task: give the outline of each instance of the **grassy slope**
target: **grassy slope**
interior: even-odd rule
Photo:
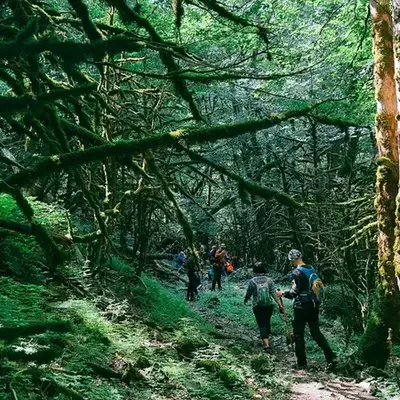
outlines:
[[[5,352],[0,359],[0,400],[15,400],[13,389],[20,399],[58,399],[117,400],[138,398],[146,400],[233,399],[290,399],[290,387],[293,380],[292,371],[286,367],[295,359],[284,343],[285,325],[276,312],[272,319],[273,340],[276,348],[272,356],[262,355],[251,307],[242,306],[243,284],[227,283],[222,292],[201,292],[200,300],[191,309],[179,288],[169,288],[147,276],[143,276],[143,282],[133,283],[129,275],[130,267],[115,261],[108,270],[103,282],[92,286],[90,298],[76,298],[62,288],[23,284],[8,278],[0,278],[0,320],[3,327],[12,327],[56,321],[69,321],[73,328],[68,332],[48,332],[17,339],[12,342],[0,342],[0,351]],[[344,331],[340,324],[322,318],[322,329],[335,349],[340,352],[344,349]],[[47,349],[55,350],[51,359],[42,361],[10,360],[7,355],[10,349],[18,349],[37,354]],[[311,365],[324,366],[322,353],[308,336],[307,345]],[[100,366],[121,375],[111,379],[93,365]],[[128,371],[130,375],[129,383],[121,376]],[[106,293],[102,290],[106,281],[108,288]]]
[[[174,290],[168,289],[155,280],[144,276],[143,284],[125,283],[123,287],[116,282],[113,289],[121,289],[121,293],[109,291],[106,296],[95,293],[91,299],[76,299],[55,288],[51,290],[43,286],[22,284],[7,278],[0,278],[0,320],[3,327],[13,327],[35,323],[40,324],[50,321],[69,321],[73,325],[70,332],[49,332],[0,343],[0,350],[20,349],[38,355],[44,350],[53,349],[56,356],[44,362],[11,361],[3,357],[1,363],[0,400],[13,399],[13,389],[20,399],[111,399],[115,400],[131,398],[150,399],[248,399],[258,393],[273,392],[281,398],[285,397],[286,385],[280,378],[273,376],[274,366],[269,359],[258,359],[259,352],[246,351],[245,345],[219,333],[195,311],[190,308]],[[129,386],[121,378],[107,379],[98,371],[93,371],[93,363],[118,372],[134,371]],[[257,374],[250,368],[253,358],[257,359],[267,375]],[[131,294],[128,301],[124,301],[128,285]]]
[[[292,376],[286,364],[295,358],[283,343],[286,329],[281,317],[275,313],[272,319],[273,341],[276,345],[275,356],[261,356],[256,324],[250,306],[243,306],[244,279],[241,283],[226,282],[222,293],[202,291],[200,298],[193,309],[184,301],[182,287],[170,288],[145,275],[141,282],[133,282],[133,266],[114,260],[104,269],[101,279],[86,278],[81,266],[72,264],[66,269],[67,275],[77,279],[81,288],[86,288],[87,295],[77,297],[67,288],[44,284],[46,276],[40,269],[41,251],[32,238],[20,236],[3,238],[1,268],[16,279],[0,278],[0,335],[7,328],[61,321],[66,321],[71,325],[68,332],[48,332],[17,337],[12,340],[0,340],[0,400],[78,399],[96,400],[149,399],[155,400],[190,399],[282,399],[290,397],[289,392]],[[333,348],[341,354],[345,346],[345,333],[337,317],[342,311],[343,293],[331,291],[327,305],[332,320],[321,318],[321,326]],[[65,217],[62,210],[31,200],[38,220],[56,231],[65,233]],[[20,221],[24,221],[12,199],[4,194],[0,199],[0,215]],[[312,365],[324,365],[322,353],[307,335],[307,351]],[[358,336],[354,336],[350,349],[356,345]],[[291,307],[288,301],[287,308],[290,314]]]

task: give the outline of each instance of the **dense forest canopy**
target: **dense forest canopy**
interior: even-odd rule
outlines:
[[[340,203],[364,199],[372,184],[368,174],[374,153],[371,124],[373,110],[369,24],[366,4],[334,2],[275,3],[249,2],[231,4],[164,2],[136,3],[59,2],[54,5],[11,2],[3,9],[3,143],[17,163],[26,158],[35,163],[26,171],[8,161],[6,172],[16,174],[5,181],[2,191],[7,191],[7,184],[31,185],[30,194],[62,202],[73,212],[94,213],[93,230],[100,228],[105,243],[118,232],[122,242],[130,241],[136,253],[142,245],[157,251],[165,248],[164,244],[155,242],[152,233],[161,217],[166,225],[178,220],[190,242],[190,223],[203,242],[219,233],[243,255],[258,256],[261,248],[268,248],[270,254],[261,254],[274,262],[274,251],[291,243],[314,248],[319,241],[329,248],[351,245],[354,232],[349,231],[343,243],[326,243],[320,236],[332,237],[329,227],[339,215],[346,229],[372,214],[367,207],[348,216]],[[58,155],[64,155],[35,162],[32,157]],[[281,204],[279,214],[272,212],[277,206],[273,198]],[[92,159],[105,162],[85,167]],[[171,216],[170,201],[174,204],[176,216]],[[254,211],[260,217],[254,229]],[[184,152],[188,145],[195,154]],[[321,247],[318,258],[325,258]],[[260,246],[266,239],[271,245]],[[180,233],[174,229],[179,244]],[[26,142],[24,154],[21,140]]]
[[[379,52],[379,45],[390,43],[387,36],[380,41],[379,18],[390,17],[390,2],[329,0],[233,0],[104,0],[57,0],[53,2],[30,0],[2,0],[0,11],[0,165],[2,270],[21,281],[42,280],[42,272],[60,282],[68,279],[68,266],[73,265],[95,277],[102,274],[113,255],[127,261],[136,277],[154,266],[153,260],[171,257],[184,248],[208,248],[223,241],[245,266],[262,259],[279,274],[288,273],[286,255],[289,248],[299,248],[327,283],[338,284],[353,299],[362,330],[372,314],[385,326],[375,343],[387,349],[387,332],[398,330],[382,308],[370,314],[377,281],[381,298],[398,298],[399,287],[391,284],[400,273],[395,271],[395,251],[383,256],[395,234],[395,193],[390,207],[384,205],[386,183],[397,185],[398,158],[381,150],[388,124],[377,116],[376,128],[383,130],[382,141],[374,130],[376,76],[384,77],[395,57],[392,45]],[[20,245],[36,248],[35,261],[16,255]],[[375,190],[376,154],[382,172]],[[366,361],[375,364],[367,351],[363,351]],[[39,209],[45,204],[50,206],[48,215]],[[48,227],[53,214],[58,223]],[[390,353],[376,364],[384,365]],[[381,239],[390,230],[391,240]],[[392,61],[385,60],[389,47]],[[394,96],[394,71],[391,76]]]

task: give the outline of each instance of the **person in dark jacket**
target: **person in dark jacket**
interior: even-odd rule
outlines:
[[[253,310],[260,332],[261,337],[263,341],[263,350],[269,350],[270,346],[269,341],[269,336],[271,332],[271,318],[274,306],[273,304],[274,300],[282,311],[282,306],[276,294],[274,283],[271,278],[267,277],[266,272],[266,268],[264,264],[260,262],[255,264],[254,269],[255,276],[249,281],[246,293],[244,299],[244,305],[251,297],[253,301]]]
[[[227,254],[225,244],[221,244],[220,248],[217,249],[214,256],[213,267],[213,272],[214,272],[211,291],[214,291],[217,284],[220,291],[222,289],[221,280],[222,273],[224,266],[225,262],[225,258]]]
[[[329,367],[333,367],[336,356],[330,347],[326,339],[320,330],[319,323],[319,309],[320,305],[318,300],[310,295],[310,283],[304,269],[311,269],[313,267],[304,263],[301,252],[293,248],[288,255],[288,259],[295,268],[290,275],[290,280],[294,282],[291,290],[285,291],[278,291],[277,296],[293,299],[294,307],[294,312],[293,327],[295,343],[295,350],[297,361],[297,368],[304,369],[307,367],[307,360],[306,356],[304,335],[306,323],[308,324],[310,331],[312,337],[323,351]]]
[[[199,267],[199,260],[197,254],[193,253],[189,250],[188,252],[189,256],[187,260],[187,268],[188,270],[187,275],[188,277],[187,298],[188,301],[194,301],[196,296],[198,295],[198,288],[200,284],[200,275],[198,265]]]

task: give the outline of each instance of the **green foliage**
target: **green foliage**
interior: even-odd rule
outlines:
[[[222,368],[219,373],[219,376],[225,386],[231,388],[238,384],[241,380],[239,375],[233,370],[228,368]]]
[[[40,267],[44,265],[45,259],[42,249],[33,236],[27,236],[18,234],[14,236],[6,236],[3,240],[3,244],[1,250],[2,259],[4,264],[3,268],[7,273],[12,275],[25,282],[40,282],[44,279]],[[32,198],[27,198],[29,205],[32,209],[35,220],[42,225],[52,234],[65,234],[67,231],[67,224],[65,215],[65,211],[56,205],[40,202]],[[20,223],[27,224],[27,222],[16,202],[10,195],[2,194],[0,197],[0,216]],[[47,240],[45,236],[42,240]]]
[[[251,363],[251,368],[256,372],[265,375],[271,375],[274,373],[276,360],[273,358],[269,356],[265,355],[263,355],[252,358]]]
[[[216,361],[217,360],[205,359],[201,359],[196,362],[196,366],[205,370],[208,372],[212,373],[216,373],[220,371],[221,369],[221,367],[220,362]]]
[[[326,300],[323,305],[323,315],[328,319],[334,320],[338,318],[345,329],[358,332],[362,331],[362,317],[360,304],[352,290],[348,286],[342,285],[329,285],[326,289]]]
[[[192,324],[196,325],[201,330],[206,331],[210,331],[211,327],[199,318],[198,314],[191,310],[186,303],[183,302],[181,296],[168,290],[159,282],[146,275],[142,275],[142,282],[138,282],[132,289],[132,294],[136,305],[146,312],[146,318],[154,323],[161,328],[166,328],[173,329],[179,326],[183,318],[189,318]]]

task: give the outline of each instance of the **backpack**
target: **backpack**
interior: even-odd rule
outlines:
[[[226,265],[226,271],[227,273],[231,273],[235,270],[234,269],[233,265],[229,262],[227,262]]]
[[[262,283],[258,283],[254,278],[253,281],[254,285],[255,283],[257,295],[256,300],[257,298],[256,305],[259,306],[268,306],[272,304],[269,288],[269,280],[266,280],[266,281]]]
[[[309,301],[321,303],[325,300],[326,293],[325,292],[325,286],[322,281],[313,267],[309,268],[305,268],[299,265],[298,270],[299,270],[306,275],[309,284],[307,292],[301,292],[299,295],[300,301],[305,302],[311,302]]]
[[[222,253],[218,255],[219,256],[214,258],[216,258],[216,262],[220,264],[223,264],[225,260],[225,253],[222,252]]]

